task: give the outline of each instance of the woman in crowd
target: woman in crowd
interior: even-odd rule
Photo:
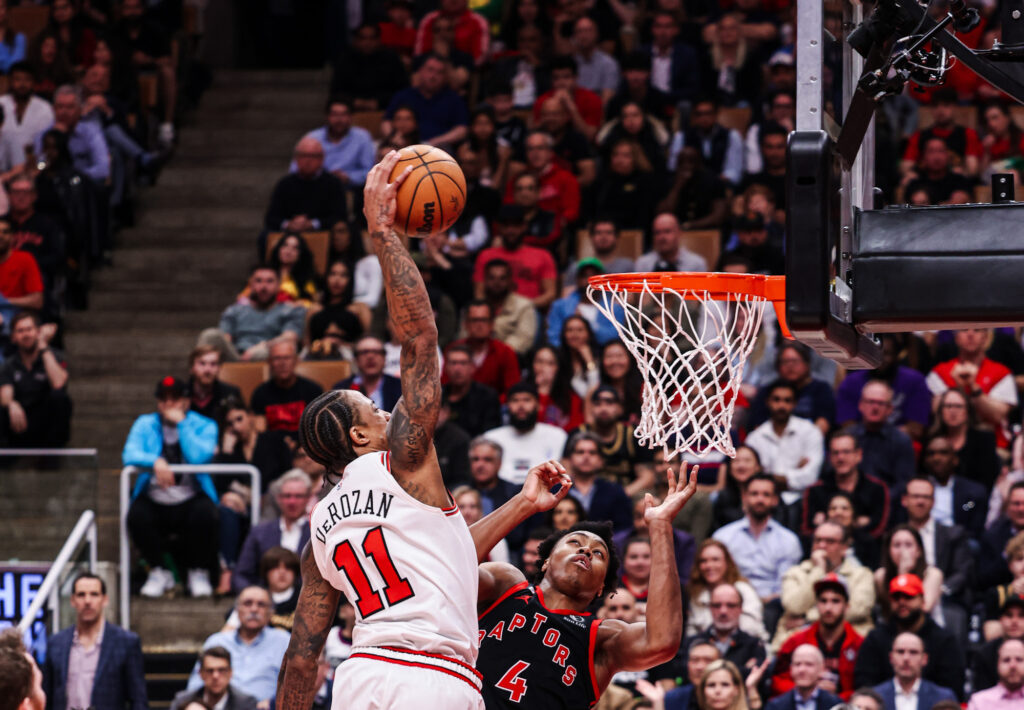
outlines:
[[[1010,582],[986,590],[984,594],[985,620],[983,628],[983,633],[986,640],[996,639],[1004,635],[1004,630],[999,619],[1001,615],[1003,605],[1008,598],[1015,595],[1024,596],[1024,532],[1019,532],[1006,543],[1004,554],[1012,578]]]
[[[605,161],[610,161],[615,146],[625,139],[638,145],[650,169],[655,175],[660,176],[665,171],[666,149],[670,137],[666,129],[660,122],[646,114],[640,104],[634,101],[626,101],[620,109],[619,115],[604,125],[596,138],[599,149]]]
[[[707,630],[712,622],[712,614],[709,606],[712,589],[718,584],[727,583],[734,585],[742,597],[742,614],[740,618],[740,628],[746,632],[761,638],[766,636],[763,621],[763,605],[756,591],[742,576],[727,547],[720,541],[708,538],[699,546],[687,589],[689,597],[684,638]]]
[[[571,385],[574,392],[582,399],[587,398],[590,391],[600,383],[599,373],[594,355],[597,351],[597,344],[592,330],[588,322],[582,316],[574,315],[566,319],[561,330],[559,352],[559,368],[561,372],[571,373]]]
[[[982,144],[984,150],[979,171],[984,178],[990,172],[998,172],[1007,169],[1020,169],[1020,162],[1024,154],[1024,132],[1014,121],[1006,104],[1001,102],[994,102],[985,106],[982,113],[986,131]]]
[[[26,38],[23,33],[13,31],[8,25],[8,5],[7,0],[0,0],[0,72],[7,74],[14,63],[24,60],[26,56]]]
[[[852,531],[853,541],[852,552],[861,564],[872,569],[877,567],[880,554],[880,544],[878,540],[871,537],[865,529],[855,527],[855,503],[851,494],[845,491],[836,491],[828,502],[826,516],[829,521],[837,523]]]
[[[741,494],[743,485],[754,475],[763,471],[759,455],[754,449],[745,445],[741,445],[736,448],[736,456],[722,463],[720,467],[720,478],[724,476],[723,484],[713,504],[714,513],[713,526],[716,529],[743,517],[745,513],[742,508]]]
[[[511,149],[505,140],[498,136],[494,108],[485,104],[476,108],[471,114],[467,142],[481,160],[482,166],[479,180],[481,185],[500,190],[504,189]]]
[[[635,536],[625,542],[623,552],[620,584],[636,598],[637,602],[646,602],[648,593],[651,568],[651,542],[646,536]]]
[[[452,492],[451,495],[468,526],[472,526],[483,517],[483,508],[482,499],[479,491],[468,485],[457,486]],[[492,548],[486,561],[493,562],[509,562],[509,549],[506,541],[502,539]]]
[[[717,24],[703,66],[707,67],[704,79],[704,84],[723,106],[745,106],[750,104],[749,98],[760,95],[761,74],[762,68],[743,35],[740,17],[734,14],[729,14],[722,17]]]
[[[746,688],[742,677],[736,666],[728,660],[720,659],[709,664],[705,670],[696,691],[700,710],[754,710],[748,702]],[[761,707],[759,697],[755,702],[757,707]]]
[[[266,492],[271,483],[292,467],[292,451],[277,432],[260,432],[256,418],[249,407],[241,400],[232,398],[225,403],[225,421],[219,424],[223,431],[218,455],[215,459],[217,463],[254,465],[260,471],[262,493]],[[244,484],[244,497],[248,498],[249,477],[245,476],[231,482],[229,492],[224,494],[222,505],[238,485]],[[229,506],[244,514],[248,513],[247,504],[237,505],[240,500]],[[226,481],[228,477],[220,476],[219,480]]]
[[[600,359],[600,384],[610,385],[616,389],[623,404],[624,417],[625,423],[634,426],[639,422],[643,387],[643,378],[632,355],[622,341],[617,339],[609,342],[602,349]]]
[[[574,496],[568,496],[563,499],[553,508],[545,514],[545,525],[557,532],[568,529],[578,523],[586,520],[586,513],[581,503]]]
[[[595,184],[592,212],[613,220],[619,229],[638,230],[648,230],[653,219],[656,200],[660,190],[659,181],[647,157],[636,142],[629,138],[621,138],[611,145],[608,158]]]
[[[414,110],[408,106],[399,106],[393,114],[391,121],[391,133],[383,139],[382,143],[403,147],[420,143],[421,139],[416,115]]]
[[[28,60],[32,67],[35,76],[34,93],[51,102],[57,87],[74,81],[74,73],[67,56],[61,50],[57,36],[52,32],[47,30],[36,36],[30,47]]]
[[[941,435],[947,438],[955,451],[958,458],[957,474],[976,481],[991,490],[1000,472],[1000,464],[996,449],[996,437],[994,432],[979,428],[974,408],[968,397],[960,389],[950,388],[940,395],[936,407],[936,419],[929,436]]]
[[[943,621],[941,604],[943,577],[942,571],[926,562],[923,544],[920,534],[914,527],[908,524],[901,524],[890,530],[883,540],[882,549],[882,566],[875,570],[876,596],[882,606],[884,616],[888,616],[890,610],[889,585],[894,578],[903,574],[914,574],[922,581],[924,589],[924,612],[931,615],[936,622],[942,625]]]
[[[307,307],[317,298],[317,278],[313,262],[313,256],[305,239],[298,233],[285,233],[272,248],[269,257],[269,264],[279,273],[281,293],[287,295],[288,300],[296,301]]]
[[[318,301],[310,306],[306,343],[310,353],[322,358],[331,353],[340,353],[335,346],[343,347],[353,345],[370,325],[372,314],[366,304],[353,302],[353,284],[349,267],[343,259],[337,259],[330,264],[325,283],[325,288]],[[323,342],[326,337],[332,338],[331,342]]]
[[[559,354],[555,348],[549,345],[542,345],[534,351],[526,378],[536,386],[539,395],[538,412],[538,421],[563,428],[568,432],[575,429],[584,422],[584,412],[582,399],[573,389],[570,376],[560,367]]]
[[[551,36],[551,22],[549,17],[542,6],[541,0],[516,0],[511,3],[505,3],[506,17],[501,24],[501,33],[500,37],[503,47],[507,50],[517,50],[517,40],[520,29],[524,27],[532,27],[537,29],[543,37]]]
[[[280,546],[275,546],[267,550],[260,559],[259,570],[261,585],[269,591],[273,606],[270,618],[270,626],[291,632],[301,584],[300,558],[295,552]],[[237,610],[233,610],[222,630],[236,630],[240,623]]]
[[[367,254],[363,240],[358,234],[354,235],[348,223],[339,220],[332,228],[329,255],[329,263],[341,260],[347,267],[352,283],[352,302],[364,304],[371,311],[380,303],[383,290],[383,274],[377,257],[373,254]]]
[[[680,151],[674,175],[666,195],[658,206],[659,211],[669,211],[676,215],[683,229],[706,229],[722,227],[728,216],[727,185],[720,177],[704,166],[700,151],[694,146],[685,146]]]
[[[93,55],[96,43],[96,36],[88,19],[77,11],[72,0],[52,0],[50,18],[46,31],[54,36],[61,52],[76,69],[80,68],[88,64]]]

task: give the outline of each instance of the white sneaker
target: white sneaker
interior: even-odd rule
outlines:
[[[188,584],[189,592],[192,597],[207,597],[212,596],[213,591],[209,576],[208,571],[203,569],[193,569],[188,572]]]
[[[158,598],[174,588],[174,578],[172,573],[168,570],[158,567],[153,567],[150,571],[147,580],[140,590],[140,594],[145,597]]]
[[[165,147],[170,147],[173,145],[175,137],[175,132],[174,125],[168,121],[160,124],[158,132],[158,142]]]

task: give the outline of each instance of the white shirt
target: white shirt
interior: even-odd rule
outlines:
[[[934,517],[930,517],[927,523],[917,530],[921,536],[925,554],[926,562],[929,565],[935,565],[935,521]]]
[[[824,456],[824,440],[820,429],[811,421],[791,415],[781,436],[777,435],[770,420],[763,423],[748,435],[745,443],[757,452],[766,471],[786,477],[789,490],[782,492],[782,501],[789,505],[800,499],[803,490],[817,481]]]
[[[918,696],[921,683],[920,679],[916,680],[909,693],[904,693],[898,679],[894,678],[893,682],[895,689],[895,710],[918,710]],[[920,709],[924,710],[930,709]]]
[[[672,89],[671,82],[672,74],[671,76],[672,55],[671,50],[667,53],[663,55],[658,53],[657,49],[652,49],[652,58],[650,82],[652,86],[666,93],[671,93]]]
[[[4,119],[0,132],[0,146],[4,154],[3,159],[11,167],[25,163],[25,145],[34,145],[36,136],[53,125],[55,119],[52,107],[48,102],[36,96],[31,96],[19,124],[17,117],[16,104],[11,94],[4,94],[0,99],[0,105],[4,112]]]
[[[955,477],[951,477],[945,486],[940,485],[933,477],[932,481],[934,488],[934,503],[932,511],[932,519],[939,524],[946,526],[951,526],[954,524],[953,511],[953,484]]]
[[[502,462],[498,477],[517,485],[522,485],[525,481],[529,470],[534,466],[550,459],[560,459],[567,439],[567,433],[559,427],[538,422],[530,432],[521,433],[510,425],[502,426],[484,433],[484,437],[500,445],[503,451]]]
[[[280,545],[294,552],[299,553],[299,544],[301,536],[301,532],[305,521],[297,521],[289,528],[283,518],[279,518],[279,524],[281,535]]]

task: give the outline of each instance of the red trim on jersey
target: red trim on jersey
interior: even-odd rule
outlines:
[[[478,620],[482,618],[493,610],[497,606],[514,594],[530,586],[528,581],[523,581],[523,582],[516,584],[505,592],[484,611],[478,615]]]
[[[483,681],[482,675],[472,666],[453,657],[426,652],[394,647],[382,646],[383,649],[395,652],[427,657],[438,659],[448,662],[454,663],[460,666]]]
[[[467,678],[459,673],[431,664],[400,660],[365,652],[358,652],[350,654],[349,658],[363,658],[380,661],[410,667],[415,667],[433,670],[443,673],[461,680],[478,692],[481,690]]]
[[[593,688],[595,699],[595,703],[601,694],[601,690],[599,689],[595,671],[595,664],[594,659],[596,647],[597,633],[602,620],[596,620],[590,627],[588,658],[589,671]]]
[[[545,604],[542,592],[539,586],[536,589],[536,593],[539,602],[544,609],[552,613],[564,615],[575,615],[584,617],[591,616],[590,612],[584,612],[576,610],[566,609],[551,609]]]

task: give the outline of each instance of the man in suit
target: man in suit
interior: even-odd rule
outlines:
[[[221,710],[256,710],[257,702],[255,698],[240,691],[230,685],[232,674],[231,656],[229,651],[221,646],[212,646],[202,651],[199,661],[200,665],[199,674],[203,682],[203,688],[194,691],[184,690],[176,694],[170,706],[170,710],[184,710],[191,702],[199,702],[210,708],[217,708]]]
[[[974,560],[969,547],[967,531],[959,525],[944,525],[937,522],[933,515],[933,510],[936,488],[932,480],[923,476],[916,476],[908,482],[901,498],[901,504],[908,522],[921,534],[927,563],[938,567],[943,573],[944,600],[952,600],[965,609],[970,601],[968,595],[972,587],[974,575]],[[936,444],[934,439],[925,448],[925,455]]]
[[[48,651],[43,671],[45,692],[49,700],[48,707],[60,710],[67,708],[92,708],[96,710],[147,710],[148,706],[140,641],[138,635],[105,621],[104,614],[108,601],[104,579],[89,573],[82,573],[73,581],[71,603],[76,615],[75,624],[51,637],[48,642]]]
[[[710,663],[721,658],[721,653],[716,645],[708,639],[697,638],[689,643],[685,653],[685,664],[687,672],[687,683],[668,691],[664,698],[664,710],[700,710],[695,688],[699,686],[700,680],[705,670]]]
[[[946,437],[936,436],[927,442],[922,453],[923,470],[932,478],[935,488],[935,501],[931,516],[941,525],[961,525],[973,539],[979,539],[983,534],[987,516],[989,494],[983,485],[962,476],[955,475],[959,462],[953,446]]]
[[[816,645],[804,644],[795,649],[792,656],[790,671],[794,684],[793,689],[770,700],[766,706],[766,710],[829,710],[834,706],[843,702],[840,698],[818,687],[824,670],[824,656]]]
[[[350,389],[360,391],[373,401],[376,406],[385,411],[391,412],[402,394],[400,379],[383,373],[386,353],[383,341],[371,336],[366,336],[356,342],[355,351],[355,362],[358,373],[335,384],[331,389]]]
[[[873,686],[883,683],[892,678],[894,674],[889,658],[895,638],[904,632],[912,632],[922,639],[925,654],[923,677],[936,684],[942,683],[954,690],[958,695],[963,692],[965,663],[962,646],[951,632],[937,625],[931,617],[924,613],[923,584],[915,574],[898,575],[890,582],[889,591],[892,607],[890,616],[886,623],[879,624],[865,637],[858,654],[854,672],[855,687]]]
[[[889,659],[895,675],[892,679],[876,686],[874,690],[883,698],[886,710],[931,710],[934,704],[942,700],[951,700],[956,702],[956,696],[949,688],[943,687],[922,678],[923,671],[928,662],[928,658],[923,641],[918,635],[912,632],[903,632],[894,639]]]
[[[260,585],[259,572],[260,561],[264,553],[272,547],[283,546],[299,555],[310,538],[309,521],[307,514],[307,505],[312,494],[312,480],[301,470],[294,469],[281,476],[276,499],[281,516],[261,523],[251,529],[243,544],[239,558],[232,575],[232,589],[237,593],[249,586]]]

